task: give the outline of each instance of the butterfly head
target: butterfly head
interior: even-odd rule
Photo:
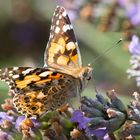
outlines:
[[[93,68],[88,66],[87,67],[83,67],[81,70],[80,75],[79,74],[81,81],[82,85],[82,89],[84,89],[87,85],[89,81],[90,81],[92,77],[92,74]]]

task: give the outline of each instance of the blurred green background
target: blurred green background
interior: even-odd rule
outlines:
[[[49,36],[49,32],[51,23],[51,19],[53,15],[54,10],[58,2],[51,0],[5,0],[0,0],[0,10],[1,8],[0,17],[0,67],[23,66],[30,66],[43,67],[43,62],[44,52]],[[103,54],[106,50],[112,46],[115,46],[116,42],[123,36],[122,32],[113,31],[103,32],[99,31],[95,25],[87,20],[80,18],[76,19],[72,21],[77,39],[79,44],[83,62],[84,67],[90,63],[93,63],[93,79],[90,83],[88,87],[84,92],[83,95],[92,96],[96,95],[94,90],[95,84],[99,92],[105,93],[107,90],[114,89],[117,91],[119,97],[124,98],[126,102],[134,91],[139,91],[134,80],[127,78],[126,70],[129,68],[129,62],[130,56],[128,52],[125,48],[123,42],[118,45],[110,51],[102,56],[101,58],[94,62],[94,61],[99,55]],[[0,84],[0,103],[3,103],[5,98],[8,96],[8,89],[7,85],[2,82]]]

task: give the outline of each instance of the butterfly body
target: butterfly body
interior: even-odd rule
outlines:
[[[66,103],[68,103],[70,99],[79,96],[80,94],[86,86],[88,82],[92,76],[92,67],[82,67],[80,53],[70,21],[66,12],[63,7],[57,7],[54,13],[50,34],[50,38],[47,46],[45,51],[44,60],[45,62],[44,67],[40,68],[22,67],[4,68],[0,70],[0,79],[6,82],[9,86],[9,90],[13,92],[13,101],[14,105],[17,109],[17,111],[23,114],[27,117],[38,117],[49,111],[53,111],[57,109]]]

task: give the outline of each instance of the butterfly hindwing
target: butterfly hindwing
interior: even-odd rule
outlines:
[[[50,32],[50,36],[49,41],[46,48],[44,62],[45,60],[45,66],[50,66],[56,68],[62,68],[60,69],[67,67],[67,69],[70,68],[77,68],[81,67],[81,58],[78,45],[74,34],[73,28],[70,21],[65,9],[62,7],[58,6],[55,11],[53,16],[51,29]]]
[[[1,69],[0,78],[3,79],[7,79],[8,84],[12,86],[12,89],[14,92],[13,102],[18,111],[19,112],[27,116],[28,117],[39,116],[47,112],[48,111],[57,109],[58,107],[65,103],[67,99],[72,97],[74,95],[75,97],[77,93],[74,94],[75,90],[76,80],[75,78],[69,75],[58,72],[53,69],[47,68],[40,68],[20,67],[13,67],[15,68],[11,68]],[[69,89],[72,89],[68,91],[70,92],[65,92]],[[73,92],[73,94],[69,93]]]

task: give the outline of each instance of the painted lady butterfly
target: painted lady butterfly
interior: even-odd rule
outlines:
[[[27,117],[38,117],[47,112],[52,110],[52,111],[57,109],[66,103],[72,98],[78,96],[86,86],[92,75],[92,67],[82,67],[80,52],[76,40],[73,29],[66,11],[63,7],[57,6],[53,16],[51,29],[50,32],[50,36],[45,52],[44,60],[45,62],[44,67],[40,68],[22,67],[4,68],[0,70],[0,79],[6,82],[9,86],[9,90],[14,93],[13,101],[15,108],[16,106],[17,111],[23,114]]]

